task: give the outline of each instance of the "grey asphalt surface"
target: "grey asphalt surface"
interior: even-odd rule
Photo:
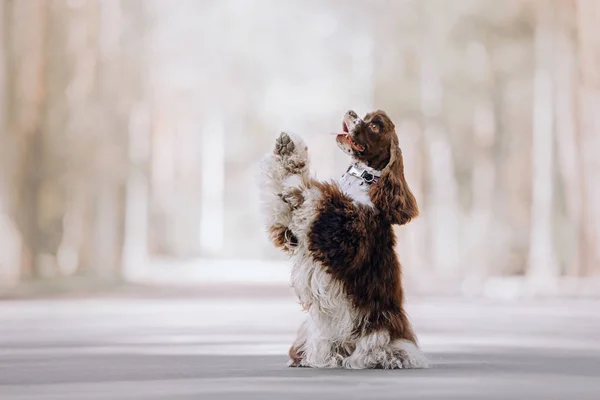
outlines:
[[[101,399],[170,400],[195,399],[523,399],[600,399],[600,303],[584,301],[505,302],[409,298],[409,312],[419,335],[422,347],[435,364],[430,370],[362,371],[298,369],[287,368],[285,353],[303,316],[292,295],[231,297],[213,295],[182,298],[163,297],[159,298],[106,296],[89,299],[70,299],[0,302],[0,400],[48,399],[89,400]]]

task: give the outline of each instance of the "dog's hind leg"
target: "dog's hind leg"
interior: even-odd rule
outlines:
[[[307,146],[301,138],[288,133],[283,132],[277,137],[273,152],[266,157],[261,165],[262,173],[261,198],[263,210],[270,239],[276,246],[291,252],[297,245],[298,239],[289,228],[293,210],[301,205],[303,200],[302,193],[299,187],[302,183],[308,181],[309,175],[309,163]]]

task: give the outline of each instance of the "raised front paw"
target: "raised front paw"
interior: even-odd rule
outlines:
[[[274,153],[283,157],[291,155],[295,149],[295,144],[288,134],[283,131],[276,140]]]
[[[307,147],[301,138],[297,136],[284,132],[282,132],[277,138],[275,142],[274,154],[280,161],[284,169],[290,174],[302,174],[308,169],[308,158]]]

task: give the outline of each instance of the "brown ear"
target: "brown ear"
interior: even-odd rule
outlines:
[[[378,182],[372,185],[370,189],[370,195],[373,203],[386,217],[390,223],[395,224],[403,225],[409,222],[414,218],[417,217],[419,212],[417,202],[408,185],[405,179],[403,159],[402,152],[396,143],[391,143],[390,160],[388,164],[384,169]]]

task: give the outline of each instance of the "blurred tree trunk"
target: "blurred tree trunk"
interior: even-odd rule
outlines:
[[[8,45],[6,50],[7,56],[7,135],[6,148],[15,150],[6,154],[9,171],[7,187],[11,188],[12,195],[7,201],[10,214],[18,226],[22,240],[21,265],[21,274],[25,277],[41,276],[40,255],[43,239],[40,233],[41,218],[38,200],[44,185],[45,160],[42,156],[44,145],[43,135],[47,89],[45,75],[47,63],[46,45],[48,37],[49,2],[30,0],[13,1],[6,2],[5,16]]]
[[[9,202],[10,186],[8,173],[12,156],[10,150],[12,146],[8,130],[7,111],[8,89],[7,69],[8,57],[8,44],[6,24],[8,20],[8,1],[0,0],[0,287],[14,286],[18,281],[20,273],[19,269],[20,251],[21,246],[18,231],[10,216]]]
[[[497,118],[495,114],[496,106],[495,102],[501,101],[497,94],[498,90],[495,86],[495,77],[489,50],[484,43],[477,41],[470,44],[469,58],[468,63],[473,69],[473,77],[475,85],[476,101],[473,113],[473,152],[472,202],[469,222],[469,232],[467,252],[469,261],[464,275],[463,290],[467,293],[476,293],[482,288],[486,278],[496,272],[492,267],[494,263],[493,254],[496,249],[488,243],[494,220],[494,203],[497,187],[495,161],[496,124]]]
[[[91,113],[97,118],[87,130],[78,129],[83,133],[89,130],[92,134],[92,141],[88,143],[89,151],[83,154],[93,154],[92,169],[82,176],[77,186],[82,197],[86,197],[86,220],[80,252],[81,260],[78,272],[82,274],[111,279],[120,278],[123,272],[126,228],[127,186],[130,166],[139,170],[140,165],[131,165],[129,144],[139,145],[139,141],[131,138],[132,134],[139,135],[139,120],[145,109],[140,105],[142,80],[145,74],[139,72],[143,54],[143,2],[136,0],[102,1],[88,1],[83,15],[73,17],[74,23],[84,20],[80,30],[88,29],[88,42],[81,43],[90,47],[74,54],[82,54],[81,65],[93,64],[91,71],[81,70],[82,75],[95,72],[95,91],[90,95]],[[91,53],[94,61],[86,63],[85,56]],[[140,204],[140,210],[144,211],[144,205]],[[132,256],[128,254],[128,260],[133,260]],[[136,262],[143,262],[137,256]],[[136,132],[130,132],[135,126]],[[146,130],[140,134],[148,134]]]
[[[555,284],[560,272],[555,250],[553,230],[554,166],[554,117],[553,96],[554,92],[553,83],[554,48],[553,32],[554,22],[554,8],[542,1],[536,11],[535,48],[536,64],[534,74],[532,165],[533,176],[532,183],[532,206],[528,276],[535,290],[549,290]]]
[[[218,111],[212,113],[210,119],[206,121],[202,131],[202,151],[201,158],[202,162],[201,212],[200,243],[202,255],[211,257],[222,254],[224,243],[224,235],[223,226],[224,222],[225,166],[225,129],[222,115]]]
[[[93,126],[88,127],[92,142],[86,144],[89,149],[85,154],[92,155],[90,169],[80,176],[75,186],[80,198],[84,198],[85,220],[82,235],[83,242],[79,252],[81,259],[77,271],[80,275],[111,277],[117,275],[120,262],[120,251],[118,247],[121,237],[120,230],[115,226],[121,219],[118,214],[118,201],[114,192],[114,186],[119,179],[123,166],[121,154],[123,150],[116,146],[113,138],[116,131],[126,137],[126,133],[118,123],[118,115],[114,115],[111,111],[119,107],[118,95],[127,88],[111,88],[113,97],[110,105],[105,92],[106,80],[111,73],[113,79],[122,84],[120,71],[114,68],[110,70],[114,58],[119,56],[120,20],[120,1],[103,2],[97,1],[89,1],[78,10],[72,10],[73,34],[78,23],[80,32],[89,38],[80,42],[81,48],[74,51],[72,55],[81,57],[80,61],[74,60],[79,66],[79,80],[90,74],[89,79],[94,79],[94,93],[81,92],[81,101],[90,103],[95,119]],[[85,62],[86,53],[90,59],[88,66]],[[113,146],[114,155],[108,154]],[[95,178],[90,182],[89,177]]]
[[[132,109],[130,131],[128,136],[129,164],[125,193],[122,265],[124,278],[133,279],[145,273],[145,268],[148,264],[149,250],[148,236],[149,232],[149,176],[151,137],[152,133],[151,124],[151,112],[146,102],[141,102]]]
[[[598,67],[600,63],[600,2],[593,0],[577,0],[578,49],[579,65],[578,110],[580,154],[579,153],[580,166],[579,175],[583,192],[579,206],[581,210],[581,222],[579,235],[579,243],[580,267],[578,272],[580,276],[587,276],[600,273],[600,191],[597,186],[600,181],[600,129],[600,71]]]
[[[59,254],[59,264],[63,273],[109,278],[118,276],[121,259],[123,235],[123,179],[126,162],[124,158],[127,127],[123,128],[118,111],[120,104],[118,100],[126,91],[126,87],[121,80],[124,72],[117,68],[111,68],[112,63],[120,63],[119,45],[121,24],[119,1],[103,2],[95,0],[68,5],[64,11],[66,22],[66,38],[70,44],[65,58],[70,72],[66,87],[70,88],[67,100],[66,133],[70,139],[68,156],[70,164],[69,173],[66,177],[69,192],[67,209],[64,221],[64,233]]]
[[[8,8],[7,0],[0,0],[0,149],[6,149],[7,130],[6,109],[8,93],[6,71],[7,62],[8,42],[6,35],[7,17],[6,9]],[[1,153],[0,162],[0,167],[3,172],[5,168],[3,163],[5,160],[5,155]],[[0,174],[0,184],[3,183],[4,176]],[[0,191],[0,197],[1,199],[5,192]],[[0,185],[0,190],[3,188]]]
[[[97,188],[101,183],[96,173],[96,153],[103,148],[94,142],[99,135],[102,123],[99,110],[98,77],[99,49],[99,6],[94,0],[69,5],[65,2],[63,12],[65,19],[65,39],[71,44],[65,52],[65,63],[69,73],[65,86],[70,88],[66,101],[65,132],[69,140],[66,144],[70,167],[65,179],[68,187],[67,208],[63,225],[64,231],[59,252],[59,264],[63,274],[85,273],[92,262],[86,256],[89,245],[90,230],[94,220],[93,216],[94,204],[97,200]]]
[[[440,51],[439,41],[443,36],[443,22],[440,18],[441,14],[433,11],[441,4],[430,0],[423,3],[423,11],[427,28],[424,33],[421,51],[421,109],[426,122],[424,133],[427,149],[429,180],[428,195],[429,214],[428,218],[429,228],[429,236],[432,252],[432,264],[442,279],[452,279],[458,277],[460,262],[460,234],[458,196],[458,189],[455,175],[453,154],[447,131],[442,123],[443,101],[442,72],[438,55]]]
[[[579,155],[582,150],[577,116],[577,77],[576,30],[575,22],[576,12],[575,3],[570,1],[555,2],[558,9],[555,33],[555,52],[561,56],[555,58],[555,78],[556,86],[555,91],[554,112],[556,116],[557,152],[557,160],[564,197],[566,217],[564,223],[566,228],[558,231],[560,248],[566,267],[566,274],[572,276],[580,276],[583,257],[583,247],[579,245],[580,241],[581,227],[583,223],[581,209],[583,192],[582,179],[583,167],[582,160]]]

